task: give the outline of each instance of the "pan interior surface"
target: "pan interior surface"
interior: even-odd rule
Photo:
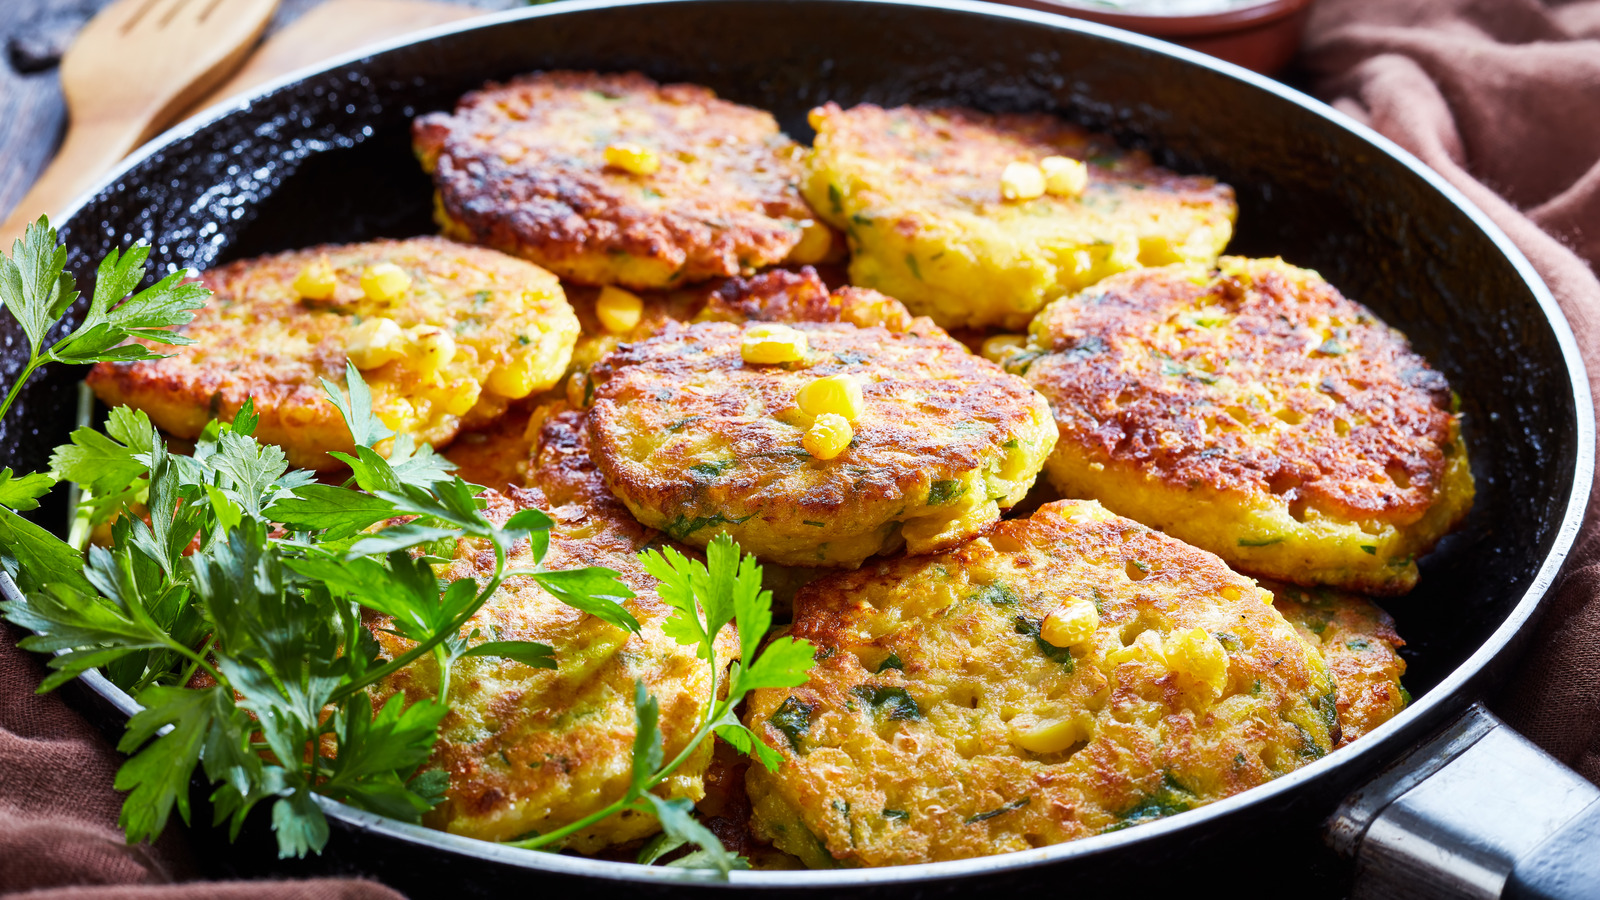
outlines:
[[[558,4],[442,33],[270,89],[237,112],[184,128],[110,182],[65,222],[72,267],[87,290],[95,262],[109,249],[145,236],[155,247],[152,259],[166,268],[197,267],[313,244],[431,233],[431,185],[409,150],[409,123],[414,114],[452,107],[457,97],[489,80],[545,68],[639,70],[658,80],[704,83],[728,99],[770,110],[796,140],[809,141],[806,112],[819,103],[960,104],[995,111],[1053,111],[1151,152],[1159,163],[1184,172],[1212,174],[1237,189],[1241,214],[1232,254],[1274,256],[1314,270],[1410,336],[1417,350],[1447,375],[1461,399],[1479,496],[1469,522],[1424,561],[1418,590],[1385,603],[1407,641],[1408,687],[1419,697],[1455,671],[1517,610],[1550,554],[1566,550],[1561,531],[1585,453],[1571,366],[1537,288],[1468,213],[1405,163],[1315,108],[1257,85],[1250,77],[1066,20],[995,8],[842,0],[673,0],[633,5]],[[0,436],[18,470],[47,468],[48,448],[67,439],[79,373],[56,366],[32,384]],[[10,333],[1,370],[14,374],[21,344]]]

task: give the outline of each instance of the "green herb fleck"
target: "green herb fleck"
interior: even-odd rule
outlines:
[[[1018,634],[1032,637],[1041,653],[1047,658],[1063,666],[1068,675],[1075,671],[1075,660],[1068,648],[1055,646],[1042,638],[1042,620],[1017,615],[1014,621],[1014,629]]]
[[[907,253],[905,257],[906,264],[915,278],[922,281],[922,275],[916,258],[912,253]]]
[[[1028,350],[1009,355],[1002,361],[1002,366],[1008,373],[1021,376],[1026,375],[1033,363],[1046,354],[1043,350]]]
[[[904,670],[903,663],[896,653],[892,653],[882,661],[875,670],[875,673],[881,673],[889,669]]]
[[[791,695],[769,716],[768,721],[786,736],[790,745],[796,752],[800,752],[800,739],[810,728],[812,714],[816,706],[800,701]]]
[[[918,721],[922,720],[922,712],[915,699],[902,687],[879,685],[859,685],[851,690],[856,696],[869,703],[890,720]]]
[[[1241,538],[1237,541],[1239,546],[1248,547],[1261,547],[1273,545],[1283,542],[1285,538],[1281,536],[1262,539],[1253,539]]]
[[[1001,582],[993,582],[981,586],[968,596],[968,599],[982,602],[987,602],[995,606],[1007,606],[1014,605],[1020,600],[1015,592],[1007,585]]]
[[[930,486],[927,499],[927,506],[939,506],[948,504],[964,494],[966,490],[965,484],[958,480],[936,480]]]
[[[1003,814],[1026,806],[1030,801],[1032,797],[1024,797],[1018,800],[1013,801],[995,809],[973,815],[965,819],[965,824],[974,824],[991,819]]]
[[[1163,786],[1132,807],[1120,814],[1118,822],[1106,828],[1107,832],[1115,831],[1190,810],[1196,802],[1195,796],[1184,788],[1169,774],[1164,779]]]
[[[736,462],[732,460],[722,460],[714,462],[696,464],[688,468],[688,472],[703,479],[714,479],[735,466]]]
[[[741,524],[751,518],[754,514],[747,515],[739,518],[731,518],[718,513],[708,516],[701,516],[690,518],[681,514],[674,518],[664,529],[668,535],[677,540],[684,540],[696,532],[704,528],[732,524]]]

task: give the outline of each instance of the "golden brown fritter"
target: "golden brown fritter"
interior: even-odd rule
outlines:
[[[195,344],[171,349],[167,360],[97,365],[87,380],[107,405],[126,404],[144,410],[159,427],[176,436],[193,439],[212,418],[231,420],[249,396],[259,416],[256,437],[283,446],[292,466],[324,470],[342,467],[326,451],[353,451],[347,424],[325,396],[320,379],[344,384],[346,357],[356,362],[371,390],[374,412],[392,430],[438,446],[450,442],[459,429],[492,422],[513,400],[552,386],[564,373],[579,326],[554,276],[526,262],[492,251],[434,237],[339,246],[329,245],[236,262],[202,274],[200,280],[216,294],[185,331]],[[363,275],[379,266],[397,266],[405,286],[394,297],[375,299],[363,285]],[[310,300],[296,282],[307,269],[322,271],[330,297]]]
[[[572,406],[585,407],[592,402],[593,385],[588,372],[597,361],[625,342],[645,340],[676,325],[707,321],[788,323],[797,322],[846,322],[863,327],[879,325],[893,331],[936,329],[929,320],[912,317],[902,303],[877,292],[845,285],[830,289],[813,266],[771,269],[751,277],[736,277],[668,291],[642,291],[637,294],[642,304],[637,325],[619,333],[604,328],[595,311],[600,289],[577,287],[568,294],[579,316],[583,331],[576,344],[565,394]]]
[[[990,115],[966,109],[881,108],[867,103],[845,111],[831,103],[811,112],[817,134],[802,191],[820,216],[849,235],[852,283],[881,290],[948,328],[996,326],[1020,330],[1044,304],[1134,266],[1215,259],[1230,239],[1237,210],[1232,189],[1209,178],[1181,176],[1155,166],[1144,153],[1120,150],[1109,138],[1091,134],[1050,115]],[[1025,201],[1002,198],[1002,175],[1009,163],[1037,164],[1052,155],[1088,162],[1087,188],[1079,195],[1046,194]]]
[[[450,685],[450,706],[430,763],[451,775],[446,800],[425,818],[428,824],[450,832],[488,840],[503,840],[562,827],[621,797],[629,785],[635,729],[633,698],[635,680],[642,680],[658,703],[667,758],[683,749],[704,713],[711,684],[708,666],[661,629],[670,611],[654,594],[655,584],[635,555],[659,536],[628,518],[579,503],[550,504],[539,491],[512,488],[509,496],[491,495],[489,514],[500,520],[526,505],[546,508],[555,521],[544,565],[552,570],[598,565],[614,569],[638,596],[624,604],[644,628],[637,636],[563,604],[527,579],[510,579],[462,631],[479,633],[477,640],[536,640],[555,647],[557,670],[540,669],[500,658],[466,657],[455,662]],[[586,853],[658,831],[654,816],[629,812],[608,818],[566,840],[564,847]],[[431,656],[426,656],[380,683],[373,692],[377,705],[399,691],[412,701],[436,694],[439,674]],[[493,551],[484,543],[463,540],[452,563],[442,568],[441,579],[487,578],[494,569]],[[699,800],[713,747],[703,744],[666,782],[665,795]],[[386,657],[393,658],[411,643],[385,631],[379,618],[371,623]],[[730,627],[719,638],[719,661],[737,657],[737,642]],[[513,555],[513,566],[531,564],[524,542]]]
[[[641,521],[687,543],[702,545],[722,531],[763,560],[791,565],[854,566],[873,554],[905,547],[912,552],[931,552],[981,532],[1026,493],[1054,439],[1047,403],[1024,384],[932,328],[900,332],[842,324],[793,323],[810,342],[804,360],[780,365],[746,364],[741,355],[741,341],[749,326],[711,321],[668,331],[644,341],[624,345],[593,368],[594,398],[588,421],[597,462],[611,488]],[[818,459],[802,447],[802,436],[814,420],[797,406],[796,391],[821,377],[848,374],[860,385],[865,409],[854,422],[854,441],[833,459]]]
[[[735,277],[668,291],[641,291],[636,294],[642,304],[637,324],[621,332],[606,329],[595,310],[600,289],[579,286],[568,289],[569,299],[577,312],[582,329],[574,350],[566,397],[573,406],[583,407],[592,401],[592,388],[587,375],[593,364],[625,342],[642,340],[666,330],[670,325],[701,321],[756,322],[848,322],[861,326],[880,325],[892,331],[906,331],[918,323],[898,301],[873,291],[846,286],[830,289],[815,267],[805,266],[794,269],[772,269],[750,277]]]
[[[659,85],[642,75],[555,71],[521,77],[464,95],[454,112],[419,116],[412,129],[416,152],[438,187],[436,214],[447,235],[516,253],[579,283],[659,288],[743,273],[784,261],[816,262],[828,255],[829,236],[798,194],[801,148],[780,132],[771,114],[717,99],[708,88],[683,84]],[[660,165],[654,173],[640,174],[607,162],[607,149],[632,146],[647,151]]]
[[[1224,258],[1217,268],[1181,265],[1121,274],[1048,308],[1033,322],[1030,348],[1005,362],[1050,400],[1061,435],[1046,472],[1064,495],[1097,499],[1111,509],[1217,554],[1243,572],[1306,585],[1326,584],[1382,595],[1408,592],[1419,576],[1415,561],[1466,516],[1475,490],[1447,380],[1411,350],[1405,338],[1311,272],[1271,260]]]
[[[1406,642],[1396,633],[1392,618],[1371,601],[1356,595],[1323,588],[1305,589],[1268,582],[1262,585],[1273,592],[1275,608],[1296,628],[1302,638],[1320,651],[1338,686],[1339,748],[1361,738],[1402,711],[1410,701],[1410,694],[1400,683],[1407,666],[1396,650]]]
[[[1008,852],[1086,837],[1186,810],[1258,785],[1327,753],[1338,741],[1334,682],[1319,656],[1271,606],[1270,595],[1211,555],[1084,501],[1060,501],[941,555],[884,561],[813,583],[799,592],[791,635],[818,644],[818,661],[806,686],[754,692],[744,722],[786,759],[776,774],[751,765],[748,774],[756,834],[815,867],[907,864]]]

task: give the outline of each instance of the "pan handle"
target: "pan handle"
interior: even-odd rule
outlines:
[[[1390,898],[1514,898],[1518,900],[1576,900],[1600,897],[1600,790],[1508,727],[1480,704],[1474,704],[1454,723],[1345,800],[1328,824],[1328,842],[1357,862],[1352,900],[1386,900]]]

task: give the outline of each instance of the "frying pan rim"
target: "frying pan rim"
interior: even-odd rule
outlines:
[[[1465,689],[1537,615],[1574,542],[1587,504],[1595,454],[1595,424],[1586,371],[1571,327],[1541,277],[1501,229],[1453,185],[1397,144],[1324,103],[1248,70],[1157,39],[1062,15],[968,0],[760,0],[769,3],[911,7],[1013,20],[1032,26],[1073,32],[1171,57],[1245,83],[1346,130],[1399,163],[1450,202],[1495,246],[1529,287],[1558,344],[1576,408],[1577,448],[1566,508],[1538,571],[1504,620],[1476,650],[1424,696],[1358,743],[1277,779],[1199,809],[1130,829],[1040,848],[962,860],[868,869],[733,873],[727,882],[695,870],[645,866],[513,848],[391,820],[319,796],[315,799],[329,816],[350,826],[405,842],[524,868],[638,883],[741,887],[765,886],[795,888],[907,883],[1009,871],[1109,853],[1185,829],[1198,828],[1245,807],[1268,802],[1342,767],[1351,767],[1387,749],[1385,737],[1447,714],[1466,704]],[[498,28],[512,22],[623,6],[694,5],[708,0],[563,0],[555,3],[475,17],[383,41],[266,82],[235,99],[213,106],[169,129],[122,162],[68,207],[59,220],[66,227],[83,206],[153,155],[226,116],[247,113],[254,103],[307,78],[440,37]],[[139,709],[133,699],[97,671],[82,676],[86,686],[127,716]],[[0,586],[9,594],[16,590],[7,577]]]

